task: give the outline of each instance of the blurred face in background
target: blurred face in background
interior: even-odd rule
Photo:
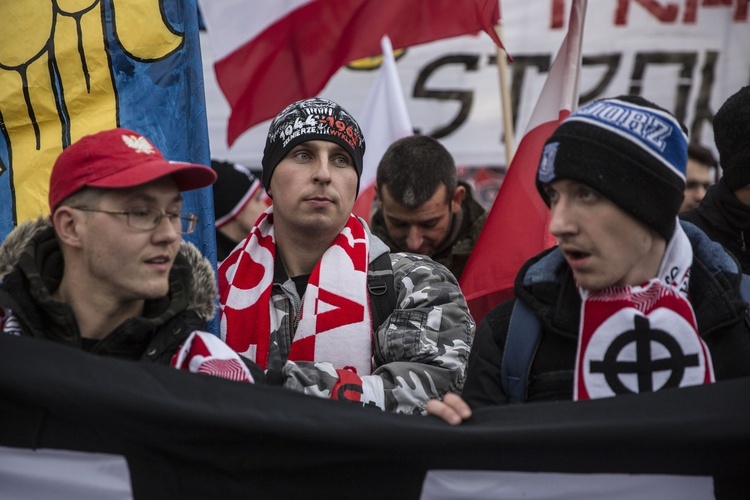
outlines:
[[[714,175],[715,172],[712,166],[701,163],[689,157],[686,172],[686,183],[685,196],[682,204],[680,208],[680,212],[691,210],[697,207],[705,195],[709,187],[715,182]]]

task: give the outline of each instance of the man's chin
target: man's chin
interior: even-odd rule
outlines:
[[[160,299],[164,297],[168,294],[169,290],[168,284],[166,285],[155,285],[141,290],[141,300],[151,300]]]
[[[434,252],[430,251],[421,250],[421,249],[417,250],[413,250],[406,248],[402,249],[400,249],[399,252],[412,253],[412,254],[423,255],[432,258]]]

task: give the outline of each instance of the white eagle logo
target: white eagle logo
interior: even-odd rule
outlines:
[[[129,147],[134,150],[138,153],[153,154],[155,151],[153,146],[148,141],[145,137],[141,136],[133,136],[123,135],[122,138],[125,144]]]

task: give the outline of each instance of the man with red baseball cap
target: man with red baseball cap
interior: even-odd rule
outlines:
[[[83,137],[60,154],[51,173],[49,194],[50,216],[23,223],[8,235],[0,250],[0,329],[5,333],[46,339],[84,349],[96,354],[125,359],[170,363],[193,331],[204,329],[207,321],[214,316],[216,288],[212,266],[193,245],[181,241],[181,235],[191,233],[199,220],[195,215],[184,210],[181,192],[210,186],[216,178],[215,172],[207,166],[168,161],[148,139],[130,130],[118,128]]]

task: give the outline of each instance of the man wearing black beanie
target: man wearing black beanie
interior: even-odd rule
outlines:
[[[744,274],[750,274],[750,86],[746,86],[730,97],[716,113],[713,120],[714,138],[720,157],[720,163],[723,173],[718,183],[710,188],[697,208],[680,215],[682,219],[691,222],[699,227],[713,240],[720,243],[740,261]]]
[[[263,197],[263,192],[260,180],[245,166],[225,161],[211,160],[211,166],[217,174],[217,179],[213,186],[214,210],[216,234],[217,262],[221,263],[242,240],[248,235],[259,215],[267,209],[268,205]]]
[[[219,266],[220,320],[222,338],[236,350],[253,359],[266,370],[268,381],[308,395],[352,402],[397,413],[422,413],[427,400],[461,389],[475,326],[454,276],[445,267],[424,256],[402,253],[390,254],[387,246],[371,233],[365,222],[351,214],[362,170],[365,142],[356,120],[341,106],[327,99],[313,98],[292,103],[271,122],[264,152],[262,181],[274,204],[260,216],[248,236]]]
[[[565,119],[546,142],[537,174],[537,189],[551,210],[550,230],[559,244],[527,261],[516,278],[515,298],[496,306],[478,326],[462,398],[453,397],[428,404],[428,412],[455,423],[467,417],[470,408],[520,402],[596,399],[711,383],[717,380],[750,375],[750,333],[746,304],[740,296],[741,271],[735,259],[692,224],[678,224],[677,216],[685,185],[687,138],[682,125],[668,112],[639,96],[623,96],[589,103]]]

